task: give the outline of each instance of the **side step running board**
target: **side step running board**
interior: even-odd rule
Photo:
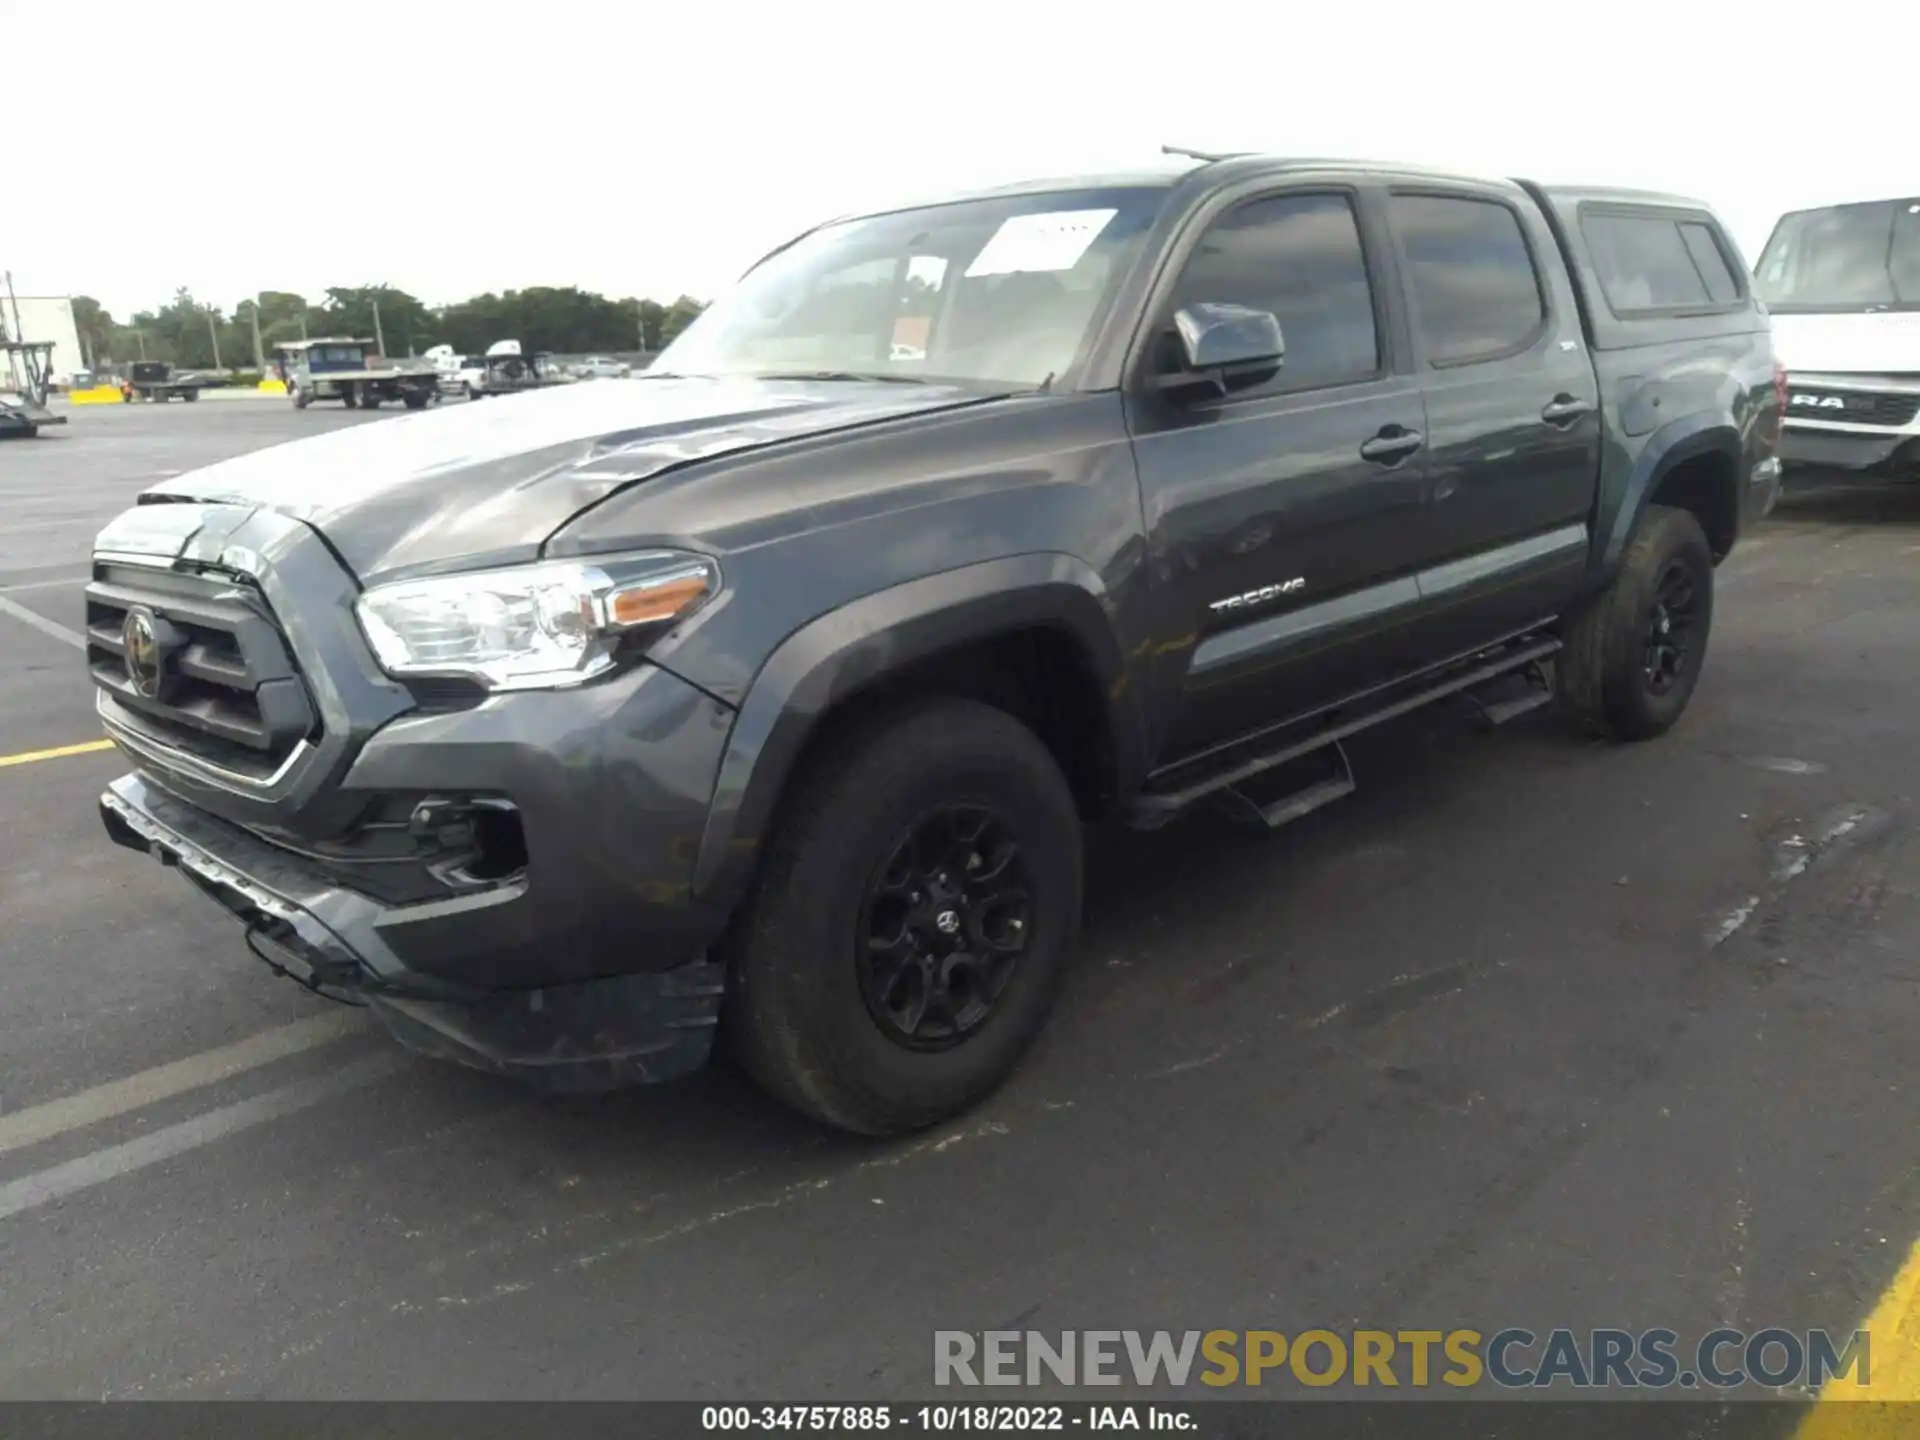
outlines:
[[[1340,741],[1376,725],[1519,670],[1540,675],[1538,693],[1479,707],[1492,723],[1499,724],[1552,699],[1539,663],[1563,648],[1556,637],[1522,639],[1498,654],[1468,662],[1420,687],[1326,725],[1273,750],[1236,762],[1176,789],[1142,792],[1130,805],[1126,821],[1135,829],[1155,829],[1197,802],[1215,796],[1229,801],[1240,813],[1257,813],[1265,825],[1277,828],[1355,790],[1353,774]],[[1264,807],[1240,792],[1240,788],[1264,773],[1329,747],[1334,751],[1337,773]]]
[[[1337,739],[1328,746],[1336,767],[1334,774],[1264,805],[1235,784],[1214,792],[1216,799],[1224,803],[1236,817],[1253,821],[1270,829],[1276,829],[1354,792],[1356,784],[1350,762],[1341,743]]]
[[[1484,700],[1469,690],[1462,692],[1463,698],[1474,707],[1481,725],[1488,729],[1496,728],[1552,702],[1554,698],[1553,686],[1542,662],[1537,660],[1525,666],[1522,672],[1528,686],[1526,690],[1499,700]]]

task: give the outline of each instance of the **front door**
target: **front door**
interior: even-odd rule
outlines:
[[[1424,411],[1420,388],[1405,359],[1404,333],[1389,301],[1387,241],[1357,188],[1271,190],[1232,201],[1208,223],[1156,307],[1158,350],[1130,385],[1129,401],[1155,591],[1155,747],[1161,763],[1183,758],[1382,680],[1407,660],[1396,636],[1417,606],[1412,574],[1430,556]],[[1267,383],[1222,397],[1184,398],[1162,388],[1157,375],[1178,365],[1169,323],[1176,308],[1195,303],[1236,304],[1274,313],[1283,329],[1285,363]]]

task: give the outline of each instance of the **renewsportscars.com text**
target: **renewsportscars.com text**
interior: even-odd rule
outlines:
[[[1847,1375],[1862,1387],[1871,1384],[1868,1332],[1715,1329],[1686,1346],[1672,1329],[1556,1329],[1541,1335],[1520,1327],[1485,1334],[1475,1330],[1232,1331],[935,1331],[934,1382],[937,1386],[1183,1386],[1342,1385],[1366,1388],[1475,1387],[1601,1389],[1728,1389],[1749,1384],[1816,1389],[1829,1377]]]

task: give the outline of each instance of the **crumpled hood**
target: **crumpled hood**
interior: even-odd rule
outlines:
[[[142,495],[143,504],[174,499],[261,506],[304,521],[318,529],[365,584],[410,575],[518,562],[536,557],[543,542],[564,523],[602,498],[672,467],[797,437],[977,402],[981,393],[956,387],[881,383],[663,379],[606,380],[451,405],[431,412],[354,426],[250,453],[161,482]]]
[[[1874,313],[1773,313],[1771,322],[1776,354],[1790,374],[1864,374],[1879,375],[1920,374],[1920,313],[1889,311]]]

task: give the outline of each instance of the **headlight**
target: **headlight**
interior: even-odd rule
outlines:
[[[689,614],[719,589],[719,567],[708,557],[675,552],[653,552],[587,562],[558,561],[379,586],[364,593],[355,605],[360,623],[382,667],[393,676],[469,676],[496,690],[555,688],[577,684],[611,667],[621,640],[661,630]]]

